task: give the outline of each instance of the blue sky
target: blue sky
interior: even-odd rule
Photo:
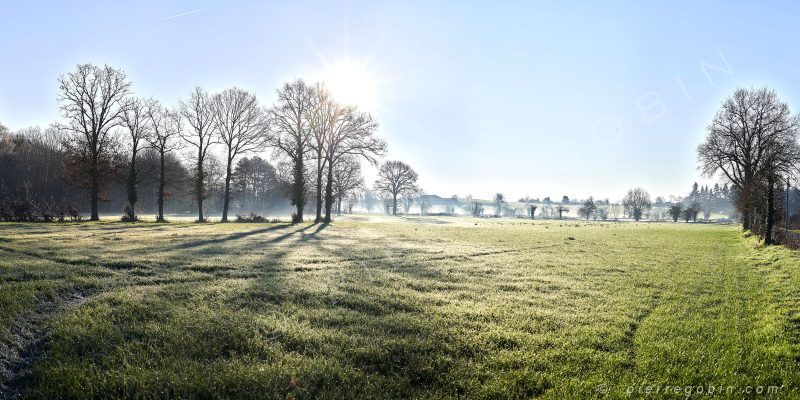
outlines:
[[[642,186],[655,195],[684,194],[698,177],[695,149],[704,136],[704,128],[725,96],[738,86],[770,86],[796,111],[800,111],[800,40],[800,3],[792,2],[565,2],[385,2],[361,1],[315,2],[156,1],[122,2],[5,1],[0,6],[0,50],[0,122],[14,129],[57,121],[56,78],[80,63],[108,64],[126,70],[138,96],[153,96],[171,105],[199,84],[211,92],[235,85],[254,91],[265,105],[273,101],[275,88],[293,78],[319,79],[332,65],[346,60],[361,67],[373,94],[367,108],[382,123],[379,132],[389,143],[389,158],[407,161],[419,171],[422,188],[435,193],[489,197],[498,190],[510,198],[530,196],[621,198],[628,187]]]

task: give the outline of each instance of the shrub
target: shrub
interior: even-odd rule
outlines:
[[[45,223],[56,222],[62,222],[66,220],[77,221],[81,219],[80,214],[77,209],[69,202],[65,200],[57,202],[53,199],[48,201],[36,202],[26,195],[15,198],[9,195],[8,191],[4,187],[0,186],[0,221],[13,222],[41,222]]]
[[[121,219],[122,222],[137,222],[139,218],[135,215],[135,211],[130,205],[126,205],[124,209],[124,211],[123,215]]]
[[[258,215],[254,213],[250,213],[249,216],[245,216],[238,214],[237,213],[235,222],[242,223],[262,223],[267,222],[266,218],[260,215]]]

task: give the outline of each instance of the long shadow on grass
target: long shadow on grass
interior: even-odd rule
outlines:
[[[267,256],[269,262],[279,266],[277,273],[256,277],[235,301],[234,308],[242,308],[265,314],[299,313],[287,316],[297,318],[316,332],[326,332],[323,337],[307,337],[302,330],[280,330],[270,335],[280,343],[287,354],[296,354],[309,360],[321,358],[332,359],[341,369],[365,373],[371,381],[385,382],[400,397],[424,397],[433,393],[479,393],[479,386],[468,387],[456,377],[471,373],[477,382],[487,378],[487,373],[464,367],[485,356],[487,350],[474,337],[454,334],[466,327],[460,321],[440,312],[431,302],[431,290],[409,290],[402,275],[409,274],[422,286],[432,289],[439,274],[428,270],[436,269],[423,259],[405,259],[401,269],[384,264],[384,260],[400,261],[408,249],[386,239],[360,241],[355,244],[336,244],[336,239],[349,237],[334,229],[323,232],[329,225],[324,224],[290,244],[293,253],[304,255],[300,258],[276,260],[273,254]],[[524,392],[527,397],[540,393],[547,387],[533,381]],[[287,268],[292,261],[302,263],[297,268]],[[312,392],[313,396],[326,397],[323,392]]]
[[[174,249],[186,249],[209,245],[217,244],[244,238],[255,235],[268,232],[287,228],[292,225],[282,224],[278,225],[259,229],[240,232],[225,236],[202,240],[190,241],[174,246]],[[297,232],[298,231],[293,231],[281,236],[282,237],[287,237]]]

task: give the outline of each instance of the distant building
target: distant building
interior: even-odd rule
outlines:
[[[424,195],[420,196],[420,200],[419,201],[429,205],[430,206],[451,206],[455,207],[460,205],[458,198],[444,198],[437,195],[429,194],[431,195]]]

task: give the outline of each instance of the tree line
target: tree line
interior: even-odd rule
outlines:
[[[333,212],[341,212],[343,200],[361,196],[366,189],[361,172],[362,160],[377,166],[387,149],[385,141],[375,135],[378,125],[372,115],[353,106],[337,102],[323,83],[311,85],[300,79],[285,84],[277,90],[277,99],[271,106],[263,106],[253,93],[234,87],[212,94],[197,86],[174,106],[165,106],[159,100],[134,96],[131,83],[123,71],[109,66],[83,64],[58,79],[58,101],[61,120],[45,130],[37,128],[14,132],[0,126],[0,220],[40,219],[47,202],[69,203],[68,209],[73,216],[78,208],[74,204],[88,198],[89,220],[99,220],[100,204],[123,191],[125,202],[122,220],[137,221],[143,190],[156,199],[158,221],[165,221],[165,205],[169,199],[184,198],[178,209],[195,208],[198,222],[207,219],[206,203],[210,198],[218,200],[222,222],[228,222],[232,204],[240,209],[257,209],[265,204],[287,202],[292,206],[292,222],[303,222],[309,202],[314,208],[316,222],[331,222]],[[379,179],[373,186],[379,196],[393,199],[393,212],[397,213],[397,200],[407,193],[418,190],[416,172],[401,161],[387,161],[380,166]],[[271,153],[274,164],[261,157],[261,153]]]

